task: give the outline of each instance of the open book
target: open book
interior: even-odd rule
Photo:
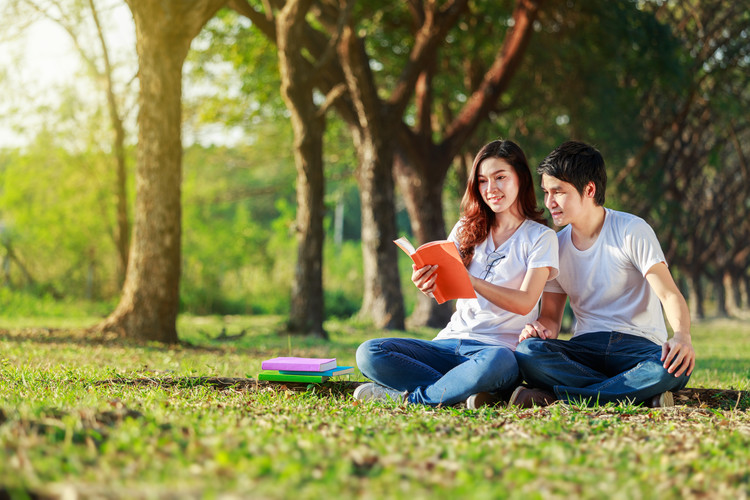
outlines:
[[[426,243],[415,249],[407,238],[403,237],[393,241],[409,255],[418,267],[423,267],[427,265],[438,265],[436,282],[433,294],[438,303],[443,303],[448,300],[462,298],[475,298],[476,295],[470,281],[468,273],[453,242],[446,240],[435,241]]]

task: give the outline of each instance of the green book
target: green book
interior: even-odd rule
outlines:
[[[327,381],[330,377],[321,375],[310,375],[288,374],[283,374],[275,372],[261,372],[258,376],[258,380],[272,381],[301,382],[319,383]]]

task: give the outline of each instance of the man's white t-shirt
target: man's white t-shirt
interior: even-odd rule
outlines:
[[[583,251],[577,249],[571,240],[572,229],[569,225],[558,233],[560,260],[560,272],[556,279],[547,283],[544,292],[565,293],[570,299],[570,304],[576,319],[573,336],[594,332],[617,332],[641,336],[660,344],[666,342],[668,336],[660,301],[645,278],[647,271],[655,264],[666,261],[658,240],[652,228],[642,219],[634,215],[605,208],[605,220],[598,238],[591,247]]]
[[[495,249],[491,236],[475,247],[473,259],[468,269],[469,273],[494,284],[519,290],[528,269],[551,267],[550,280],[557,275],[558,265],[558,247],[555,231],[527,218],[509,239]],[[539,315],[538,304],[527,316],[509,312],[493,304],[478,293],[476,299],[457,299],[456,310],[447,326],[434,339],[470,339],[493,345],[500,345],[514,350],[518,342],[518,336],[528,322],[535,320]],[[458,231],[461,225],[460,220],[454,227],[448,239],[458,245]]]

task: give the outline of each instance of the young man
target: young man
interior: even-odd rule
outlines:
[[[526,325],[519,338],[520,342],[515,354],[523,376],[533,389],[520,386],[514,392],[509,403],[524,407],[549,404],[557,399],[595,404],[614,402],[645,403],[649,406],[673,406],[671,391],[681,389],[686,385],[695,363],[695,354],[691,343],[689,310],[668,270],[663,253],[653,230],[644,220],[633,215],[604,208],[606,180],[604,160],[598,150],[584,143],[569,141],[556,148],[538,167],[546,205],[556,226],[567,226],[558,233],[560,265],[558,277],[546,285],[542,300],[542,310],[538,320]],[[567,296],[576,319],[573,336],[569,341],[557,340]],[[675,334],[669,340],[664,318],[665,314]]]

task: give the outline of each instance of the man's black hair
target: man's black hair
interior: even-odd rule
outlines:
[[[595,187],[594,202],[600,206],[604,205],[607,178],[604,160],[600,152],[595,148],[582,142],[574,141],[567,141],[556,148],[542,161],[537,169],[538,175],[546,174],[573,185],[581,196],[588,182],[593,182]]]

